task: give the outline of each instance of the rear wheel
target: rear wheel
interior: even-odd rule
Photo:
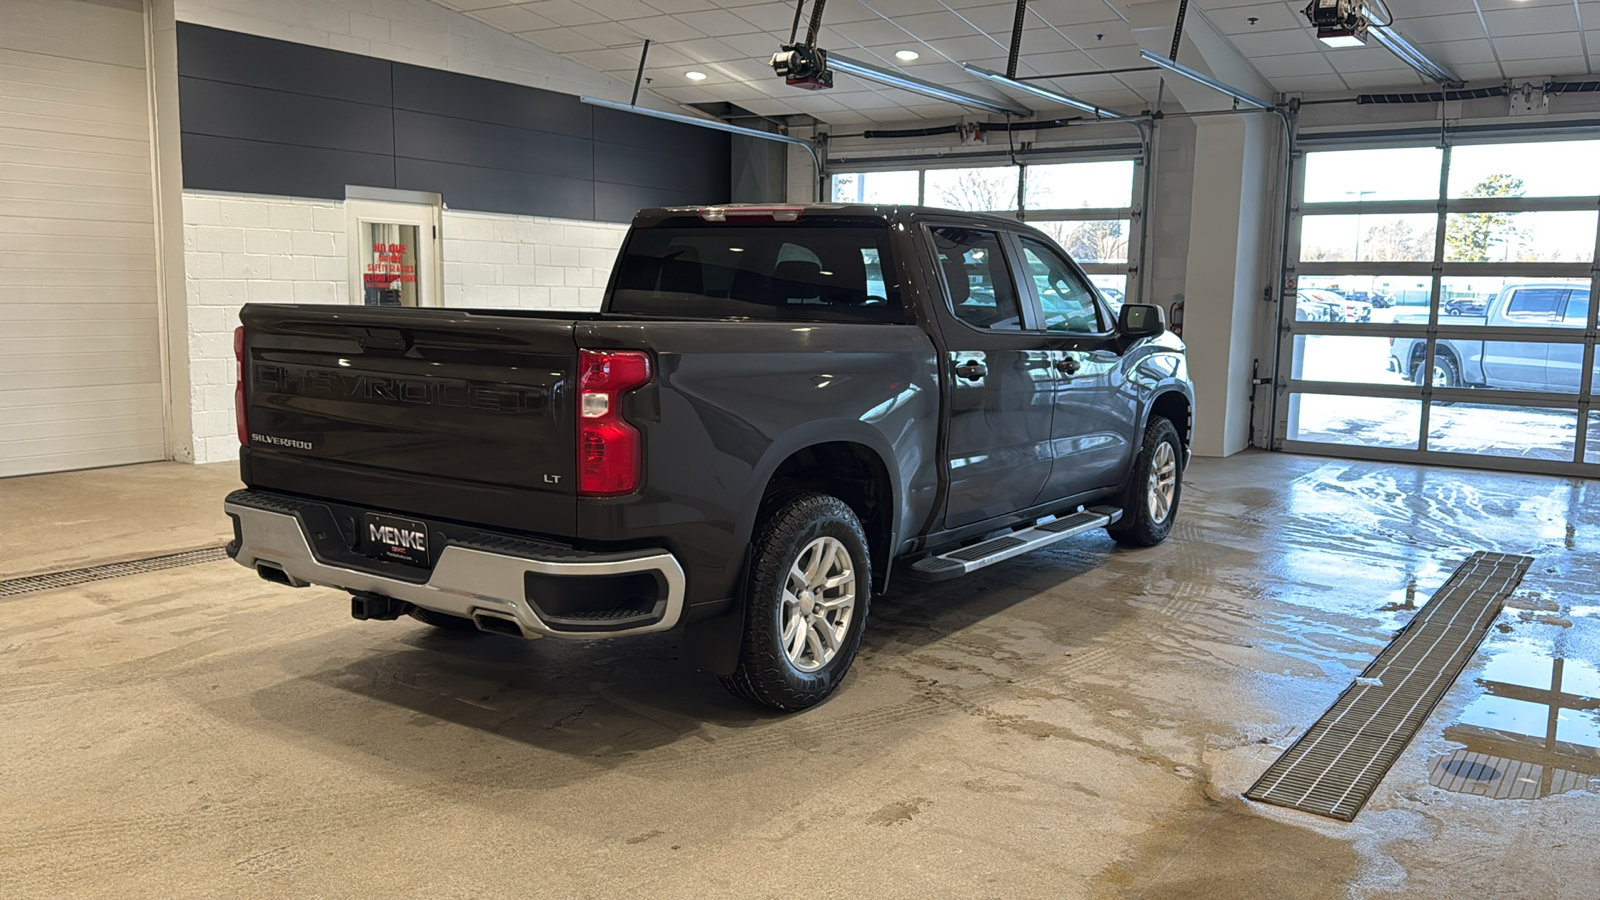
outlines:
[[[1123,516],[1117,523],[1108,527],[1108,534],[1119,543],[1130,546],[1146,547],[1161,543],[1171,531],[1181,497],[1183,448],[1175,427],[1164,417],[1152,416],[1147,426],[1142,444],[1120,497]]]
[[[856,656],[868,611],[871,579],[870,559],[864,534],[855,513],[836,497],[809,492],[781,502],[759,523],[744,597],[746,621],[738,666],[732,675],[720,679],[729,691],[759,704],[786,711],[800,710],[820,702],[838,686]]]

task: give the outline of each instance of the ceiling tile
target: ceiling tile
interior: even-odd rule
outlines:
[[[1136,43],[1127,24],[1119,20],[1079,25],[1063,26],[1055,29],[1080,48],[1085,49],[1131,45]]]
[[[1502,61],[1511,60],[1538,59],[1557,57],[1582,57],[1582,44],[1578,33],[1568,33],[1502,37],[1494,38],[1493,43],[1497,54]]]
[[[1346,73],[1342,77],[1351,90],[1368,92],[1395,90],[1400,91],[1411,91],[1424,84],[1423,79],[1410,69],[1381,72]]]
[[[1318,44],[1305,30],[1295,29],[1267,32],[1253,32],[1235,36],[1231,40],[1235,47],[1249,59],[1268,56],[1316,52],[1319,48]]]
[[[873,46],[897,42],[899,46],[906,46],[917,42],[905,30],[886,20],[879,19],[842,26],[835,29],[855,43],[864,46]]]
[[[1492,37],[1545,34],[1570,32],[1577,28],[1577,14],[1573,3],[1562,6],[1537,7],[1507,10],[1485,11],[1484,17]]]
[[[971,24],[974,30],[992,34],[1009,34],[1014,24],[1015,3],[1001,3],[954,9],[955,14]],[[1046,23],[1036,16],[1028,16],[1028,24],[1042,26]]]
[[[530,11],[526,8],[517,6],[501,6],[471,13],[472,17],[500,30],[513,33],[523,31],[531,31],[556,27],[558,23]]]
[[[1313,75],[1309,76],[1293,76],[1274,79],[1274,85],[1279,91],[1286,92],[1315,93],[1346,92],[1345,83],[1336,75]]]
[[[1571,9],[1574,0],[1477,0],[1479,6],[1486,14],[1492,11],[1527,9],[1549,6],[1563,6]]]
[[[507,0],[449,0],[441,4],[457,10],[470,11],[482,9],[490,7],[506,5]]]
[[[1369,46],[1364,48],[1329,50],[1325,56],[1337,72],[1344,73],[1380,71],[1408,68],[1405,63],[1388,50],[1380,46]]]
[[[936,53],[948,59],[960,62],[991,55],[999,44],[987,35],[975,34],[969,36],[928,41],[927,45]]]
[[[595,50],[567,52],[564,56],[582,64],[603,71],[637,71],[638,57],[610,49]]]
[[[1475,13],[1432,16],[1405,19],[1400,27],[1401,33],[1415,43],[1424,43],[1481,39],[1486,37],[1483,23]]]
[[[738,15],[725,10],[717,10],[674,14],[675,19],[711,37],[721,37],[766,32],[762,27],[751,23]]]
[[[745,54],[718,40],[711,38],[703,38],[695,40],[675,42],[672,46],[696,62],[706,63],[748,58]]]
[[[1036,19],[1057,27],[1115,20],[1123,21],[1123,16],[1106,4],[1095,0],[1070,0],[1064,3],[1058,1],[1053,3],[1029,4],[1029,20]],[[1010,30],[1008,23],[1006,30]]]
[[[793,3],[776,3],[768,2],[752,6],[740,7],[734,10],[734,15],[777,38],[786,40],[790,29],[793,24],[794,8]],[[809,19],[809,14],[800,24],[800,37],[803,38]],[[825,23],[831,24],[832,20],[825,16]]]
[[[1498,63],[1469,63],[1465,64],[1453,65],[1452,69],[1457,76],[1469,82],[1498,81],[1503,80],[1504,76]]]
[[[969,23],[947,10],[934,12],[896,17],[895,22],[911,34],[924,41],[933,39],[966,36],[973,34],[973,28]]]
[[[607,16],[591,10],[573,0],[540,0],[536,2],[524,4],[524,8],[564,26],[591,24],[607,21]]]
[[[1322,53],[1303,54],[1265,57],[1259,58],[1252,61],[1259,73],[1275,83],[1282,76],[1292,76],[1333,74],[1335,70]]]
[[[642,37],[650,39],[655,42],[671,42],[698,39],[705,36],[697,30],[670,16],[661,15],[648,18],[629,20],[625,25],[631,30]]]
[[[825,23],[836,25],[880,19],[880,15],[875,11],[868,9],[856,0],[829,0],[825,10]],[[792,18],[793,4],[780,3],[776,5],[789,11]]]
[[[736,35],[719,38],[725,43],[751,58],[769,59],[772,54],[778,51],[779,45],[779,39],[765,33]]]
[[[1587,73],[1586,60],[1581,56],[1506,61],[1503,66],[1508,78],[1533,78],[1547,76],[1562,76],[1583,75]]]
[[[575,26],[568,29],[571,33],[579,35],[607,47],[638,47],[642,45],[642,38],[631,29],[621,24],[610,22],[604,22],[587,25]]]
[[[1035,74],[1049,74],[1088,71],[1105,68],[1083,52],[1072,50],[1046,54],[1030,54],[1024,57],[1023,64]]]
[[[1478,39],[1435,43],[1418,44],[1418,48],[1431,59],[1439,63],[1450,65],[1478,63],[1493,63],[1495,59],[1490,43],[1487,39]]]
[[[644,18],[660,15],[659,11],[640,0],[585,0],[585,6],[612,21],[623,21],[636,18]]]
[[[1220,30],[1229,35],[1262,31],[1283,30],[1299,28],[1306,20],[1301,12],[1282,2],[1266,4],[1255,2],[1250,5],[1233,6],[1207,15],[1207,19]],[[1258,20],[1253,24],[1248,20],[1253,17]]]
[[[1140,57],[1137,46],[1131,46],[1100,48],[1086,48],[1084,52],[1101,68],[1124,68],[1141,67],[1148,64]]]
[[[717,4],[709,0],[645,0],[648,4],[664,13],[694,12],[708,10],[717,8]]]
[[[606,49],[601,44],[573,33],[568,29],[557,28],[536,31],[515,33],[518,37],[558,53],[566,53],[576,51]]]

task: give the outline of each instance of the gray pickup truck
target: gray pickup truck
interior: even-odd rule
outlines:
[[[910,579],[949,579],[1096,528],[1133,547],[1159,543],[1174,525],[1189,448],[1193,402],[1182,342],[1164,328],[1159,307],[1126,304],[1114,318],[1078,267],[1042,233],[1011,220],[925,209],[819,205],[658,209],[641,211],[624,243],[599,313],[248,304],[241,313],[237,402],[244,489],[227,496],[234,559],[272,582],[349,590],[356,619],[412,617],[438,627],[535,637],[599,639],[680,629],[682,656],[748,699],[782,709],[805,708],[831,693],[855,657],[873,591],[884,591],[896,566]]]
[[[1434,388],[1479,387],[1514,390],[1576,393],[1580,385],[1584,347],[1583,343],[1440,338],[1437,343],[1431,377]],[[1581,331],[1588,326],[1590,286],[1580,283],[1530,283],[1506,286],[1487,303],[1483,316],[1441,316],[1439,324],[1509,328],[1557,328]],[[1421,385],[1427,342],[1421,338],[1395,338],[1391,343],[1389,368]],[[1427,314],[1398,316],[1395,321],[1408,324],[1427,323]]]

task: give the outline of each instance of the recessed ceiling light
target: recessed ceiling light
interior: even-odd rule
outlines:
[[[920,55],[918,52],[910,50],[900,50],[895,53],[895,57],[900,60],[909,62],[918,59]]]
[[[702,81],[707,79],[707,73],[692,70],[685,73],[686,78],[692,81]]]

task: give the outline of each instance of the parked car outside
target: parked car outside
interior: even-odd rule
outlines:
[[[1313,301],[1325,304],[1329,309],[1329,322],[1367,322],[1371,320],[1373,307],[1369,303],[1348,299],[1331,290],[1319,289],[1306,289],[1300,292],[1309,296]]]
[[[1433,368],[1428,375],[1434,388],[1486,388],[1548,392],[1577,393],[1583,369],[1584,344],[1580,340],[1561,342],[1486,340],[1441,337],[1437,339]],[[1457,321],[1456,326],[1586,330],[1590,303],[1589,285],[1581,283],[1530,283],[1507,286],[1488,303],[1483,322]],[[1426,360],[1425,338],[1394,338],[1391,343],[1389,369],[1420,385]],[[1396,319],[1401,324],[1426,324],[1427,314],[1406,314]]]
[[[1447,315],[1473,317],[1482,317],[1487,315],[1488,307],[1491,297],[1462,296],[1445,299],[1442,303],[1442,312]]]

